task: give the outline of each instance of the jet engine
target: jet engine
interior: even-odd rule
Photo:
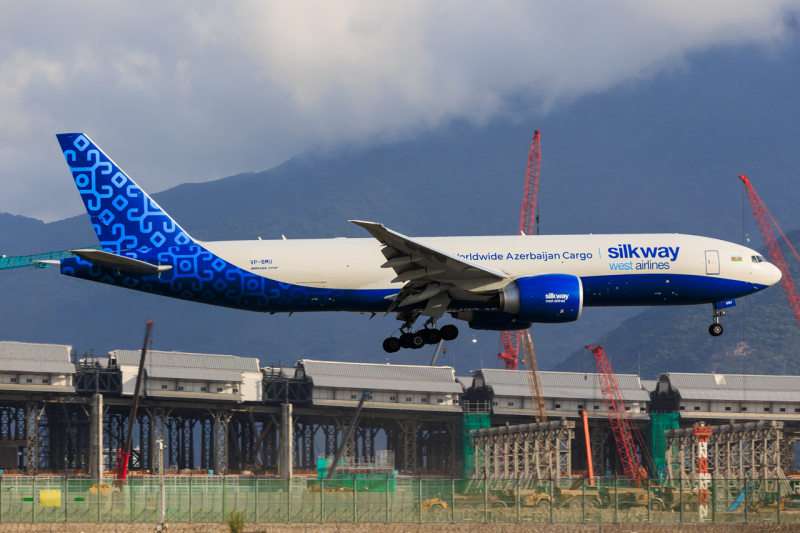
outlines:
[[[520,278],[506,285],[501,292],[486,301],[504,312],[513,315],[517,320],[538,323],[563,323],[576,321],[580,318],[583,305],[583,289],[581,280],[577,276],[565,274],[545,274],[537,276]]]

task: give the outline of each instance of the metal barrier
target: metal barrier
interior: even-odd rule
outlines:
[[[232,513],[241,513],[247,523],[418,523],[422,522],[515,523],[699,523],[698,480],[669,481],[658,485],[615,478],[598,478],[592,486],[589,481],[528,479],[486,480],[376,476],[346,476],[326,482],[313,478],[296,478],[291,481],[255,476],[165,476],[166,523],[221,523]],[[123,486],[106,477],[101,483],[83,478],[0,476],[0,523],[155,523],[158,518],[158,478],[130,476]],[[773,480],[714,479],[710,482],[708,523],[800,523],[800,482],[777,483]]]

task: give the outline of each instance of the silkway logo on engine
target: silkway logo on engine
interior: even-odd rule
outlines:
[[[568,300],[569,294],[559,294],[549,293],[545,295],[545,303],[564,303]]]

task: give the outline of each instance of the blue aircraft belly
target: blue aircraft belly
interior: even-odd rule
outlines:
[[[231,265],[198,245],[185,245],[158,252],[154,258],[141,255],[136,258],[156,264],[173,265],[172,269],[158,275],[138,276],[91,264],[76,257],[62,260],[61,274],[173,298],[219,306],[263,312],[338,311],[380,312],[386,310],[391,302],[384,297],[397,291],[389,289],[379,290],[348,290],[302,286],[268,279]]]
[[[762,290],[768,286],[714,276],[646,274],[621,274],[617,275],[581,277],[584,291],[584,307],[605,306],[643,306],[666,305],[685,305],[704,304],[748,295]]]

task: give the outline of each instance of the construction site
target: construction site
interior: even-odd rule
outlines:
[[[602,346],[586,346],[594,358],[595,372],[539,372],[530,330],[500,332],[499,368],[479,368],[464,376],[436,362],[445,341],[439,341],[430,365],[377,364],[301,359],[290,365],[266,365],[257,359],[227,355],[154,351],[148,344],[152,323],[148,323],[142,348],[125,347],[102,354],[82,353],[67,345],[0,342],[0,523],[94,523],[219,524],[235,513],[251,524],[304,523],[790,523],[800,523],[800,472],[795,467],[795,450],[800,439],[800,376],[661,373],[656,381],[614,372]],[[769,221],[782,233],[746,177],[740,175],[771,259],[784,275],[780,281],[800,325],[800,301]],[[540,160],[538,130],[530,148],[519,232],[528,235],[539,232],[535,212]],[[70,251],[1,259],[0,268],[45,267]],[[714,324],[725,311],[715,303]]]

